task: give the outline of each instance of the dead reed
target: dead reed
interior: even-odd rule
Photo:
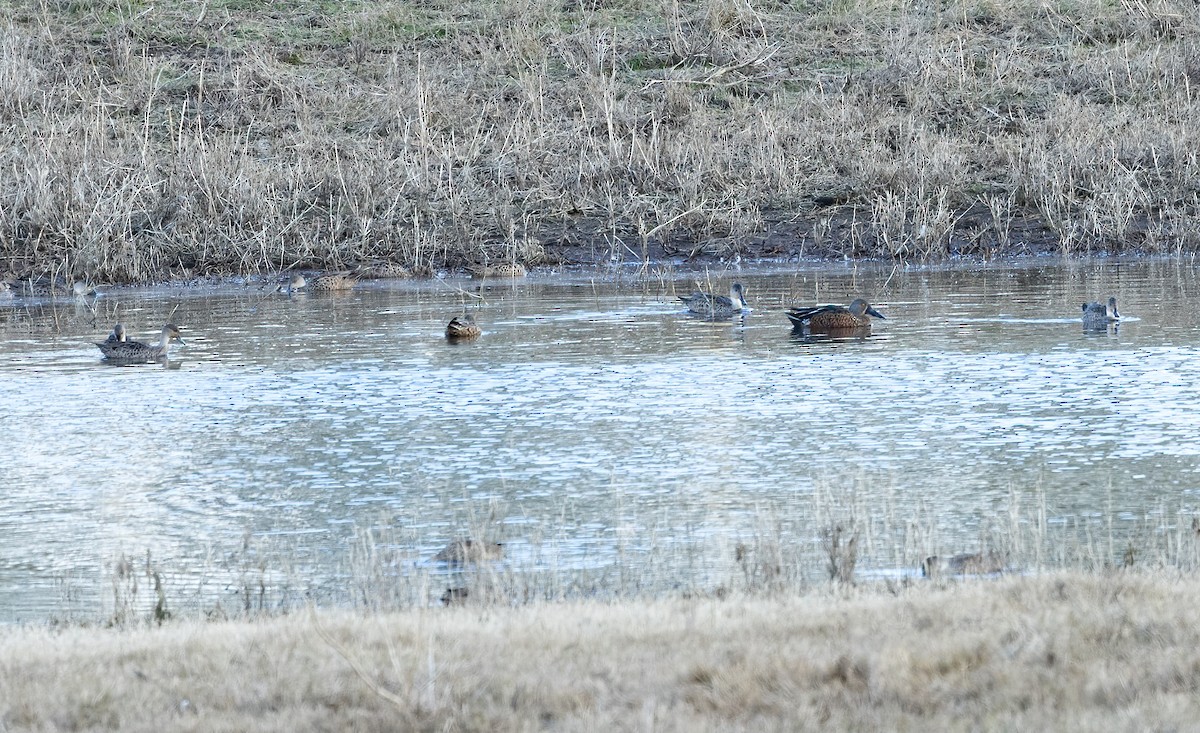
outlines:
[[[510,608],[419,609],[393,614],[303,613],[257,622],[182,623],[142,630],[11,628],[0,630],[0,726],[10,730],[396,730],[730,730],[1035,729],[1039,730],[1188,729],[1200,713],[1195,671],[1200,662],[1200,615],[1194,602],[1200,586],[1194,576],[1115,570],[1107,573],[1066,573],[833,596],[827,593],[611,603],[577,602]]]
[[[268,13],[242,2],[9,2],[0,29],[0,201],[0,267],[12,275],[49,275],[117,281],[394,261],[418,272],[487,262],[646,261],[662,256],[863,255],[905,259],[1057,249],[1063,252],[1194,250],[1197,215],[1197,45],[1200,11],[1188,2],[958,2],[935,7],[882,0],[830,0],[790,4],[714,0],[656,5],[577,3],[292,3]]]

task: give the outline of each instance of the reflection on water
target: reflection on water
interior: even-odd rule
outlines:
[[[711,322],[684,316],[676,294],[693,290],[690,281],[620,284],[570,276],[477,286],[475,281],[369,283],[346,296],[267,296],[258,290],[116,292],[91,303],[0,303],[0,430],[4,436],[6,489],[0,497],[0,619],[44,617],[63,608],[62,577],[93,578],[119,554],[153,552],[183,585],[189,572],[220,575],[250,535],[286,542],[298,572],[318,587],[336,586],[345,576],[359,528],[384,524],[404,529],[400,565],[424,562],[472,523],[491,525],[512,558],[561,571],[621,567],[652,547],[687,541],[721,557],[769,521],[783,541],[812,545],[817,540],[799,519],[824,509],[814,497],[834,495],[898,527],[918,522],[926,531],[864,550],[863,568],[897,567],[926,552],[969,550],[1008,503],[1044,496],[1050,523],[1082,516],[1120,523],[1154,510],[1164,499],[1185,506],[1200,485],[1200,442],[1195,441],[1200,388],[1197,280],[1190,264],[1104,261],[1061,266],[1042,263],[970,269],[825,268],[738,274],[754,311],[736,320]],[[848,301],[862,295],[887,316],[870,334],[834,339],[795,334],[783,312],[789,305]],[[165,365],[109,368],[95,346],[119,319],[136,339],[150,340],[168,318],[183,326],[188,343]],[[1097,330],[1082,327],[1080,303],[1117,295],[1124,320]],[[448,319],[467,308],[485,331],[478,340],[454,343],[442,337]]]

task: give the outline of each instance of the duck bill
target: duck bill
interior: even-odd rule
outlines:
[[[875,317],[881,319],[887,319],[884,315],[872,307],[868,307],[866,311],[867,314]]]

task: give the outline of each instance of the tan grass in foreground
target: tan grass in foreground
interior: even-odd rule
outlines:
[[[937,6],[885,0],[826,0],[789,4],[704,0],[681,3],[564,3],[559,0],[276,4],[269,13],[241,2],[0,2],[0,169],[0,274],[58,274],[96,281],[389,261],[420,271],[474,263],[645,260],[661,255],[878,255],[908,259],[1050,247],[1073,253],[1098,249],[1193,250],[1197,243],[1200,118],[1196,97],[1200,11],[1194,2],[1066,0],[1009,3],[969,0]]]
[[[469,607],[374,615],[304,614],[258,622],[183,624],[147,631],[12,629],[0,631],[0,729],[196,730],[876,730],[1135,730],[1191,728],[1200,715],[1200,581],[1192,577],[1116,573],[1014,577],[941,586],[925,583],[897,595],[859,591],[841,599],[827,595],[599,604],[547,604],[517,609]]]

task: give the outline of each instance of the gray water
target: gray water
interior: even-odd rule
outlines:
[[[783,542],[816,545],[813,527],[848,517],[880,527],[861,551],[863,572],[908,572],[921,553],[970,549],[1015,506],[1039,508],[1048,526],[1085,520],[1118,533],[1166,505],[1186,513],[1200,488],[1200,322],[1200,285],[1190,262],[1105,260],[943,268],[805,266],[711,275],[722,292],[733,277],[744,283],[754,310],[742,319],[711,323],[684,315],[675,296],[694,289],[690,276],[591,274],[536,275],[522,281],[374,281],[345,296],[269,297],[255,285],[200,289],[111,290],[94,302],[17,299],[0,305],[0,430],[4,443],[4,491],[0,493],[0,621],[100,612],[117,557],[151,558],[166,576],[175,603],[207,608],[237,592],[248,569],[289,584],[296,597],[345,601],[372,528],[388,529],[387,567],[400,574],[431,566],[428,558],[452,537],[482,532],[505,542],[511,569],[619,579],[654,551],[663,556],[661,577],[638,577],[643,592],[720,584],[733,544],[769,533]],[[793,334],[782,310],[791,303],[846,302],[864,295],[886,315],[869,338],[807,339]],[[189,341],[165,364],[113,367],[94,348],[118,318],[139,340],[149,340],[169,316]],[[1118,327],[1085,332],[1078,317],[1080,302],[1117,295],[1123,319]],[[485,328],[476,342],[447,343],[444,323],[466,307]]]

